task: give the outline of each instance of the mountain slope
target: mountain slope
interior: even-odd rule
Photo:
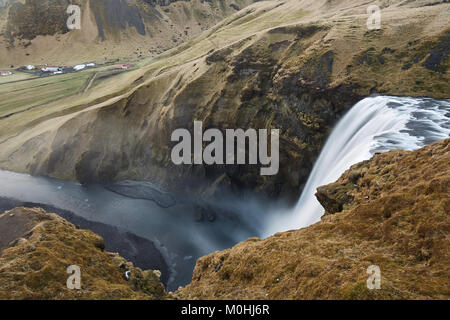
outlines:
[[[210,1],[196,0],[189,1],[177,0],[164,1],[154,0],[29,0],[23,1],[12,0],[0,11],[0,40],[3,44],[0,48],[0,66],[49,63],[68,65],[90,60],[105,61],[112,59],[133,59],[154,55],[175,46],[209,28],[227,16],[253,2],[253,0],[214,0]],[[66,27],[69,15],[66,11],[70,3],[81,7],[81,30],[70,30]]]
[[[450,210],[450,138],[413,152],[395,151],[375,155],[371,160],[353,166],[335,183],[318,189],[318,198],[329,213],[319,223],[303,229],[281,233],[264,240],[250,239],[229,250],[214,253],[198,260],[191,284],[178,290],[177,297],[185,299],[450,299],[450,273]],[[369,275],[366,271],[370,265],[377,265],[381,271],[381,290],[369,290],[366,285]],[[334,202],[339,202],[343,209],[337,211]]]

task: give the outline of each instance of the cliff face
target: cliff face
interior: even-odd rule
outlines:
[[[445,299],[450,298],[450,210],[450,138],[413,152],[395,151],[375,155],[371,160],[353,166],[335,183],[319,188],[317,196],[327,211],[321,222],[307,228],[278,234],[265,240],[251,239],[229,250],[212,254],[198,260],[191,284],[177,292],[178,297],[192,299]],[[370,265],[377,265],[381,271],[381,290],[367,290],[366,282],[369,276],[366,272]]]
[[[105,252],[103,239],[90,231],[78,229],[73,225],[56,215],[47,213],[41,209],[33,209],[20,207],[6,212],[0,215],[0,299],[153,299],[161,299],[166,297],[164,287],[159,281],[160,272],[156,271],[142,271],[116,254]],[[72,265],[80,266],[81,274],[81,290],[68,290],[66,283],[71,274],[67,274],[67,267]],[[124,276],[128,270],[129,280]]]
[[[9,9],[8,19],[6,33],[10,37],[9,40],[13,43],[15,38],[20,38],[26,40],[31,40],[35,38],[39,35],[45,36],[50,35],[60,34],[68,32],[67,23],[68,14],[66,14],[66,11],[71,2],[67,0],[43,0],[38,2],[34,1],[18,2],[12,2]]]
[[[102,237],[105,243],[104,250],[110,252],[118,253],[122,257],[143,270],[159,270],[161,273],[160,281],[167,287],[171,274],[170,269],[163,254],[155,243],[148,239],[140,237],[122,228],[85,219],[69,211],[59,208],[40,203],[30,203],[7,198],[0,197],[0,213],[20,207],[29,208],[39,208],[44,210],[49,213],[54,213],[76,226],[77,229],[87,229]]]

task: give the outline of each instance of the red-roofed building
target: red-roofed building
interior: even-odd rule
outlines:
[[[127,69],[132,65],[130,64],[122,64],[124,65],[118,65],[114,67],[117,69]]]

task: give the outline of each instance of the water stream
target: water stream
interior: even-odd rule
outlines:
[[[263,235],[268,236],[278,232],[302,228],[319,221],[325,211],[315,197],[316,189],[321,186],[334,182],[348,169],[354,164],[371,158],[375,152],[384,152],[395,149],[412,150],[418,149],[433,142],[450,137],[450,100],[437,100],[426,98],[406,98],[382,96],[367,98],[356,104],[339,122],[335,127],[329,137],[317,160],[296,206],[292,211],[272,214],[267,223]]]

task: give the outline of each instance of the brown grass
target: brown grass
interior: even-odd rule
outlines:
[[[0,299],[121,299],[160,299],[166,296],[163,285],[159,281],[158,274],[151,271],[142,271],[116,254],[103,252],[104,244],[103,239],[90,231],[78,229],[67,221],[53,214],[49,214],[41,209],[17,208],[0,215],[0,228],[21,228],[15,236],[15,240],[9,242],[6,249],[2,248],[0,259]],[[70,275],[65,272],[69,265],[78,265],[81,270],[81,290],[69,290],[65,284]],[[131,273],[129,281],[125,281],[125,273],[128,269]],[[16,224],[8,224],[8,220],[15,220]]]
[[[348,195],[343,211],[325,215],[321,222],[307,228],[278,234],[265,240],[251,239],[229,250],[212,254],[199,260],[195,269],[192,283],[176,293],[178,297],[192,299],[450,299],[450,293],[450,196],[450,138],[413,152],[395,151],[376,155],[368,162],[356,165],[349,170],[335,183],[319,189],[319,193],[328,189],[327,197],[341,193],[331,190],[343,188]],[[381,269],[382,282],[381,290],[368,290],[366,284],[367,277],[366,270],[369,265],[378,265]],[[359,172],[357,182],[354,188],[355,170]]]

